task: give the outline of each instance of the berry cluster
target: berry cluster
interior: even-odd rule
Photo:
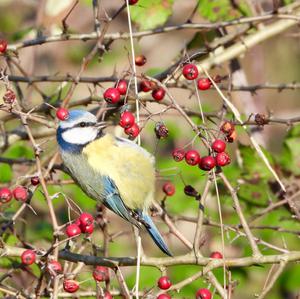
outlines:
[[[10,202],[12,198],[16,199],[17,201],[26,202],[29,197],[28,189],[22,186],[17,186],[17,187],[12,190],[12,191],[8,188],[5,187],[0,189],[0,204],[6,203]]]
[[[184,65],[182,72],[183,76],[188,80],[195,80],[198,78],[199,72],[197,66],[194,64],[189,63],[189,64]],[[209,78],[199,78],[197,81],[197,86],[199,90],[205,90],[210,89],[210,88],[212,84]]]
[[[72,237],[74,237],[80,235],[81,233],[92,234],[94,230],[94,219],[92,215],[88,213],[82,213],[78,219],[73,223],[68,225],[66,228],[66,235],[71,238]]]
[[[121,115],[120,119],[119,124],[124,130],[125,134],[126,134],[132,138],[136,138],[139,134],[140,130],[139,126],[136,124],[134,115],[129,111],[124,111]]]

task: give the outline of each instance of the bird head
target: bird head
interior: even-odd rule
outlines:
[[[59,122],[59,125],[57,131],[57,140],[60,147],[64,150],[73,150],[77,148],[81,147],[91,142],[97,138],[101,134],[102,130],[106,127],[104,122],[98,123],[96,116],[89,112],[84,110],[70,110],[68,119]]]

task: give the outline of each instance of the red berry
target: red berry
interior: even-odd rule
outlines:
[[[79,218],[80,224],[83,226],[87,226],[93,224],[94,220],[93,216],[91,214],[87,213],[86,214],[85,212],[81,214]]]
[[[34,186],[38,185],[40,182],[39,177],[35,176],[37,177],[32,177],[31,180],[31,184]]]
[[[226,121],[222,124],[222,125],[220,129],[224,134],[229,135],[234,131],[235,127],[233,123]]]
[[[11,191],[7,188],[4,188],[0,189],[0,203],[6,203],[10,201],[11,201],[12,197],[13,196]]]
[[[164,97],[165,95],[165,91],[162,87],[158,87],[160,88],[155,89],[152,91],[152,95],[153,99],[157,101],[161,101]]]
[[[185,155],[185,159],[187,163],[188,164],[192,166],[199,164],[201,159],[200,158],[200,153],[199,155],[198,151],[194,150],[191,150],[187,151]]]
[[[171,299],[171,296],[167,294],[160,294],[159,297],[158,295],[156,299]]]
[[[107,290],[104,295],[104,298],[102,299],[113,299],[113,297]]]
[[[78,282],[74,280],[67,279],[63,281],[63,287],[65,291],[69,293],[73,293],[77,291],[79,288],[79,284]]]
[[[197,82],[198,89],[201,90],[206,90],[210,88],[211,86],[211,82],[209,78],[200,78]]]
[[[5,53],[7,49],[7,45],[8,45],[7,41],[3,39],[0,39],[0,53]]]
[[[81,224],[80,228],[83,233],[92,234],[94,230],[94,226],[92,223],[91,225],[83,226]]]
[[[214,168],[216,164],[215,159],[214,157],[210,156],[206,156],[202,158],[199,165],[200,169],[207,171],[208,171]]]
[[[143,66],[147,61],[146,57],[144,55],[140,55],[136,57],[135,60],[135,64],[138,66]]]
[[[216,251],[214,252],[212,252],[210,256],[210,258],[218,259],[222,259],[223,257],[223,256],[220,252]]]
[[[13,191],[13,195],[15,199],[19,201],[26,202],[26,201],[28,197],[28,192],[26,188],[21,186],[16,187]]]
[[[106,102],[113,104],[117,104],[115,103],[119,102],[120,98],[120,93],[118,89],[116,88],[109,88],[104,92],[103,96]]]
[[[56,116],[59,120],[63,121],[68,119],[69,117],[69,111],[67,109],[63,108],[59,108],[56,112]]]
[[[140,0],[129,0],[129,5],[134,5]]]
[[[21,258],[22,263],[26,265],[30,265],[34,263],[36,259],[36,255],[34,251],[29,249],[27,250],[26,250],[22,253]]]
[[[183,76],[188,80],[193,80],[197,78],[199,73],[198,74],[198,69],[196,65],[192,64],[188,64],[184,66],[182,72]]]
[[[196,299],[211,299],[212,296],[210,291],[208,289],[204,288],[200,289],[199,289],[196,294]]]
[[[127,84],[126,80],[121,80],[117,82],[115,86],[118,90],[120,94],[121,95],[125,95],[127,91]]]
[[[126,111],[122,113],[120,119],[119,124],[121,127],[126,129],[131,127],[133,126],[135,122],[135,118],[133,114],[131,112],[127,111]]]
[[[142,80],[140,84],[140,88],[143,92],[147,92],[151,90],[155,87],[155,83],[151,81],[147,80],[143,80],[143,82]]]
[[[62,268],[61,264],[57,261],[55,260],[51,260],[53,261],[49,261],[47,265],[47,270],[51,276],[55,276],[60,273],[62,273]]]
[[[81,234],[81,230],[79,226],[78,225],[74,223],[75,224],[71,224],[66,227],[66,233],[68,237],[73,237]]]
[[[174,195],[175,191],[175,186],[170,182],[166,182],[163,186],[162,191],[163,189],[163,192],[168,196],[170,196]]]
[[[8,88],[3,97],[3,101],[7,104],[11,104],[16,100],[16,96],[13,90],[9,89]]]
[[[185,156],[185,151],[181,149],[174,149],[172,153],[173,159],[177,162],[179,162],[183,160]]]
[[[227,165],[230,164],[231,160],[229,155],[225,152],[220,152],[222,153],[218,153],[215,160],[217,165],[222,167]]]
[[[104,281],[108,281],[109,279],[109,271],[107,267],[101,266],[96,266],[96,267],[93,272],[93,276],[95,280],[100,282]]]
[[[166,290],[170,288],[172,284],[168,276],[163,276],[161,277],[160,277],[157,283],[158,287],[161,289]]]
[[[138,125],[135,123],[129,128],[127,128],[124,130],[125,134],[129,135],[132,138],[136,138],[139,134],[140,130]]]
[[[216,152],[219,153],[224,152],[226,148],[226,143],[222,140],[218,139],[214,141],[212,145],[212,149]]]

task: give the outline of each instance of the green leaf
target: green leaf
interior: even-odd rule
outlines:
[[[146,30],[155,28],[164,24],[172,13],[172,5],[175,0],[151,0],[153,1],[145,0],[140,0],[137,5],[130,7],[131,11],[131,16],[133,21],[138,24],[140,30]]]
[[[280,162],[284,169],[292,172],[293,174],[298,175],[300,174],[300,149],[299,145],[300,141],[300,137],[290,137],[292,138],[287,138],[284,142],[284,144]]]
[[[10,165],[6,164],[0,164],[0,182],[3,183],[7,183],[11,181],[13,176],[13,173]]]

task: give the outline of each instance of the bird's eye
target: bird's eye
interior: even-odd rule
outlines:
[[[82,128],[86,126],[86,123],[85,122],[81,122],[79,125],[81,126],[79,127],[83,127]]]

